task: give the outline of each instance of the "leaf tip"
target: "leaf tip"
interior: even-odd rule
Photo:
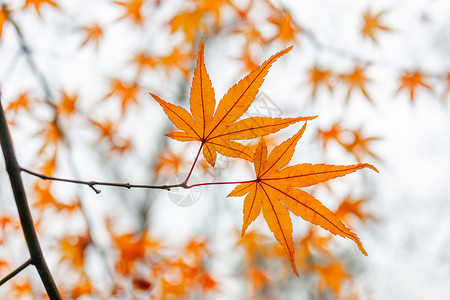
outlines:
[[[374,171],[378,173],[380,173],[377,168],[370,164],[366,164],[368,163],[364,164],[363,163],[364,167],[366,167],[373,170]]]

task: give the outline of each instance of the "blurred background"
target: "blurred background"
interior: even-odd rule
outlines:
[[[307,163],[351,164],[363,162],[374,164],[381,173],[365,170],[305,189],[329,208],[358,235],[369,255],[363,256],[352,241],[335,236],[292,215],[298,277],[291,270],[288,259],[260,215],[241,238],[243,197],[227,197],[234,185],[209,185],[190,190],[155,190],[100,187],[100,195],[87,186],[42,180],[23,173],[30,205],[46,258],[64,299],[450,299],[450,45],[450,2],[443,0],[354,1],[188,0],[125,0],[119,1],[3,0],[0,12],[0,89],[20,166],[46,175],[74,179],[157,185],[182,182],[191,169],[199,144],[174,141],[164,135],[175,128],[148,92],[188,109],[190,87],[200,39],[205,38],[205,64],[212,81],[217,103],[231,86],[273,54],[293,44],[293,50],[274,63],[246,116],[284,117],[313,116],[290,164]],[[6,171],[0,172],[0,278],[5,276],[29,258]],[[254,173],[251,164],[219,155],[214,169],[201,158],[195,166],[190,183],[252,180]],[[0,288],[0,299],[42,299],[46,296],[36,271],[29,267]],[[302,128],[298,123],[265,138],[270,149]],[[251,148],[257,141],[242,141]]]

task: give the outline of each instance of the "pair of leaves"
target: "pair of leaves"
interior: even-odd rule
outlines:
[[[302,164],[286,167],[294,153],[296,145],[306,129],[306,123],[297,134],[276,146],[269,156],[263,136],[277,131],[293,123],[314,119],[316,117],[300,117],[291,119],[255,117],[237,121],[248,109],[253,101],[270,67],[277,58],[290,51],[292,46],[275,54],[235,85],[231,87],[219,103],[216,110],[214,91],[204,64],[204,43],[202,39],[200,47],[190,95],[190,106],[191,114],[183,108],[167,102],[155,95],[151,94],[162,107],[169,118],[180,130],[167,134],[171,138],[181,141],[200,141],[205,159],[214,167],[217,152],[227,156],[246,159],[254,163],[256,179],[240,183],[228,196],[242,196],[247,195],[244,201],[244,216],[242,234],[262,211],[270,229],[287,254],[294,272],[298,275],[295,262],[291,220],[289,211],[314,224],[318,225],[336,235],[349,238],[355,242],[363,254],[367,255],[358,237],[345,226],[335,214],[324,206],[313,196],[299,189],[345,175],[366,167],[376,170],[373,166],[366,164],[343,166]],[[262,137],[255,152],[234,140],[248,139]]]

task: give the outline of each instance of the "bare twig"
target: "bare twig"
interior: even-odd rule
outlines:
[[[71,179],[49,176],[37,173],[27,169],[21,168],[20,170],[29,174],[40,178],[44,180],[50,180],[77,184],[86,185],[92,189],[98,194],[102,191],[98,189],[94,186],[103,186],[120,187],[129,189],[134,188],[155,189],[159,189],[170,190],[171,188],[180,187],[186,188],[187,187],[185,183],[176,184],[172,185],[139,185],[127,183],[106,182],[98,181],[88,181]]]
[[[30,258],[24,263],[13,271],[6,276],[0,280],[0,286],[2,285],[15,276],[31,264],[32,264],[32,259]]]

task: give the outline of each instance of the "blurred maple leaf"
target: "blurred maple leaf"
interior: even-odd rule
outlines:
[[[59,7],[57,3],[51,0],[26,0],[24,6],[24,8],[34,7],[34,8],[40,17],[41,15],[41,6],[45,4],[45,5],[54,6],[52,7],[57,8]]]
[[[75,111],[76,105],[77,99],[78,101],[78,96],[77,94],[73,94],[69,95],[66,91],[61,91],[61,99],[56,108],[58,113],[63,115],[67,117],[68,116],[72,115]]]
[[[61,261],[65,260],[70,262],[75,268],[84,268],[85,264],[85,252],[87,248],[92,242],[91,237],[87,233],[83,235],[65,236],[58,241],[59,245],[59,250],[61,253]]]
[[[121,101],[121,109],[124,114],[129,105],[138,103],[137,98],[137,94],[139,91],[139,87],[136,82],[131,83],[127,83],[119,79],[112,79],[110,82],[110,92],[102,98],[105,100],[113,96],[118,97]]]
[[[137,65],[138,69],[137,73],[139,74],[145,69],[150,69],[156,66],[158,62],[156,58],[144,52],[139,52],[134,55],[134,56],[131,61],[132,64]]]
[[[154,170],[155,174],[158,175],[163,171],[161,170],[166,170],[167,174],[174,175],[178,173],[180,169],[184,162],[184,160],[182,156],[176,154],[171,151],[166,151],[161,153],[160,153],[157,160],[157,163]],[[172,170],[169,173],[168,170]]]
[[[297,40],[297,34],[301,32],[300,28],[297,25],[293,20],[289,12],[276,10],[274,14],[270,17],[269,17],[268,21],[277,27],[278,33],[271,39],[273,40],[278,39],[282,42],[286,44],[293,43]]]
[[[341,143],[341,136],[344,131],[341,126],[340,123],[334,123],[328,130],[318,129],[318,136],[321,141],[322,139],[322,148],[325,149],[330,141],[336,141],[340,143]]]
[[[1,5],[0,12],[0,39],[1,39],[3,31],[4,24],[5,24],[8,19],[8,16],[9,12],[6,6],[7,5]]]
[[[42,154],[44,150],[49,149],[52,153],[56,153],[56,151],[60,142],[62,142],[63,136],[63,132],[62,132],[56,119],[51,120],[53,121],[47,122],[45,123],[43,128],[38,132],[37,136],[40,136],[44,140],[42,145],[39,151]]]
[[[104,33],[102,28],[99,24],[95,23],[88,26],[81,27],[80,30],[84,33],[85,37],[85,38],[81,44],[81,47],[85,46],[89,43],[93,43],[98,50],[99,45]]]
[[[365,74],[366,68],[365,66],[356,65],[352,71],[348,73],[341,74],[340,77],[348,86],[348,90],[346,98],[347,103],[349,99],[352,92],[355,88],[358,88],[369,101],[372,101],[371,97],[368,94],[366,90],[366,85],[369,81],[366,76]]]
[[[350,153],[353,154],[357,161],[360,162],[363,156],[368,155],[375,159],[379,159],[379,157],[372,151],[370,149],[369,143],[380,139],[377,137],[363,137],[361,128],[357,130],[350,133],[353,135],[353,141],[348,143],[340,142],[343,147]]]
[[[383,11],[377,13],[373,13],[369,10],[368,10],[363,14],[364,22],[363,26],[361,30],[361,34],[365,37],[366,37],[370,38],[373,42],[377,43],[377,39],[376,41],[375,36],[376,31],[391,31],[391,28],[388,27],[384,25],[380,22],[380,18],[387,12]]]
[[[235,122],[248,110],[255,97],[270,67],[277,58],[290,51],[292,47],[286,49],[272,56],[260,66],[232,87],[228,91],[219,103],[215,111],[215,101],[214,90],[204,64],[203,51],[205,45],[202,39],[200,46],[196,68],[194,74],[190,96],[190,106],[191,114],[183,108],[167,102],[155,95],[150,93],[161,106],[168,117],[181,131],[172,132],[166,135],[179,141],[200,141],[203,148],[203,155],[210,164],[214,166],[218,152],[226,156],[241,158],[252,161],[253,153],[249,148],[232,140],[251,139],[263,135],[273,133],[294,123],[315,118],[316,117],[302,117],[289,119],[261,117],[252,117]]]
[[[293,155],[297,143],[305,131],[305,124],[299,132],[273,149],[268,157],[267,148],[262,137],[255,153],[253,162],[255,168],[256,180],[239,184],[228,196],[242,196],[247,194],[244,201],[244,210],[242,233],[243,235],[247,228],[256,218],[262,210],[265,219],[269,227],[289,258],[292,268],[298,277],[298,272],[296,268],[292,235],[292,225],[288,210],[314,224],[318,225],[334,234],[351,239],[356,243],[363,254],[367,255],[358,237],[337,218],[334,213],[324,206],[313,196],[297,188],[306,187],[354,172],[363,168],[375,169],[371,164],[362,164],[346,166],[339,166],[319,164],[315,165],[309,164],[302,164],[286,167]]]
[[[327,69],[322,69],[315,65],[310,69],[308,70],[309,78],[309,79],[308,83],[312,85],[312,90],[311,94],[313,99],[315,98],[317,90],[318,87],[322,85],[328,88],[328,89],[331,93],[333,86],[330,81],[332,75],[331,70]]]
[[[186,77],[190,72],[192,57],[193,55],[191,51],[185,47],[177,46],[172,51],[172,52],[167,55],[158,57],[158,63],[164,66],[167,71],[169,72],[171,68],[176,68],[182,71],[182,72]]]
[[[53,195],[50,189],[51,187],[51,182],[40,182],[35,185],[33,189],[34,193],[34,198],[35,202],[33,203],[33,207],[43,210],[51,208],[56,209],[59,213],[64,211],[70,213],[80,208],[79,201],[74,201],[68,204],[58,201]]]
[[[397,93],[404,89],[409,91],[411,103],[412,102],[414,101],[415,92],[417,88],[421,86],[430,90],[431,90],[431,88],[425,81],[425,76],[419,71],[415,71],[413,72],[406,72],[400,76],[400,85],[397,91]]]
[[[72,288],[68,296],[71,299],[77,299],[85,295],[91,295],[93,291],[93,287],[88,277],[84,272],[81,277],[82,278],[79,278],[76,285]]]
[[[338,262],[334,262],[325,266],[317,265],[316,268],[320,275],[318,290],[319,290],[319,293],[323,293],[327,288],[331,288],[335,295],[339,295],[341,286],[343,282],[352,277],[344,269],[342,265]]]
[[[124,19],[128,18],[138,25],[142,25],[144,20],[141,13],[141,9],[144,2],[144,0],[130,0],[126,1],[114,1],[114,3],[120,6],[121,6],[125,9],[125,13],[120,17],[120,19]]]
[[[171,28],[171,33],[175,32],[179,30],[183,32],[185,36],[185,40],[189,42],[193,42],[197,38],[197,34],[207,35],[209,31],[207,24],[203,21],[203,12],[195,10],[193,11],[183,11],[178,14],[168,23]]]
[[[13,115],[11,119],[9,120],[11,124],[15,124],[15,119],[18,113],[19,112],[23,110],[28,111],[29,111],[30,107],[30,104],[33,102],[30,100],[29,93],[27,92],[22,92],[11,102],[10,102],[6,109],[6,112],[12,112]]]
[[[353,216],[357,218],[361,221],[365,221],[367,220],[374,219],[374,216],[370,213],[364,212],[362,206],[367,200],[366,198],[355,199],[349,196],[346,196],[341,203],[338,208],[335,212],[336,216],[338,217],[346,223],[349,224],[349,219]]]

